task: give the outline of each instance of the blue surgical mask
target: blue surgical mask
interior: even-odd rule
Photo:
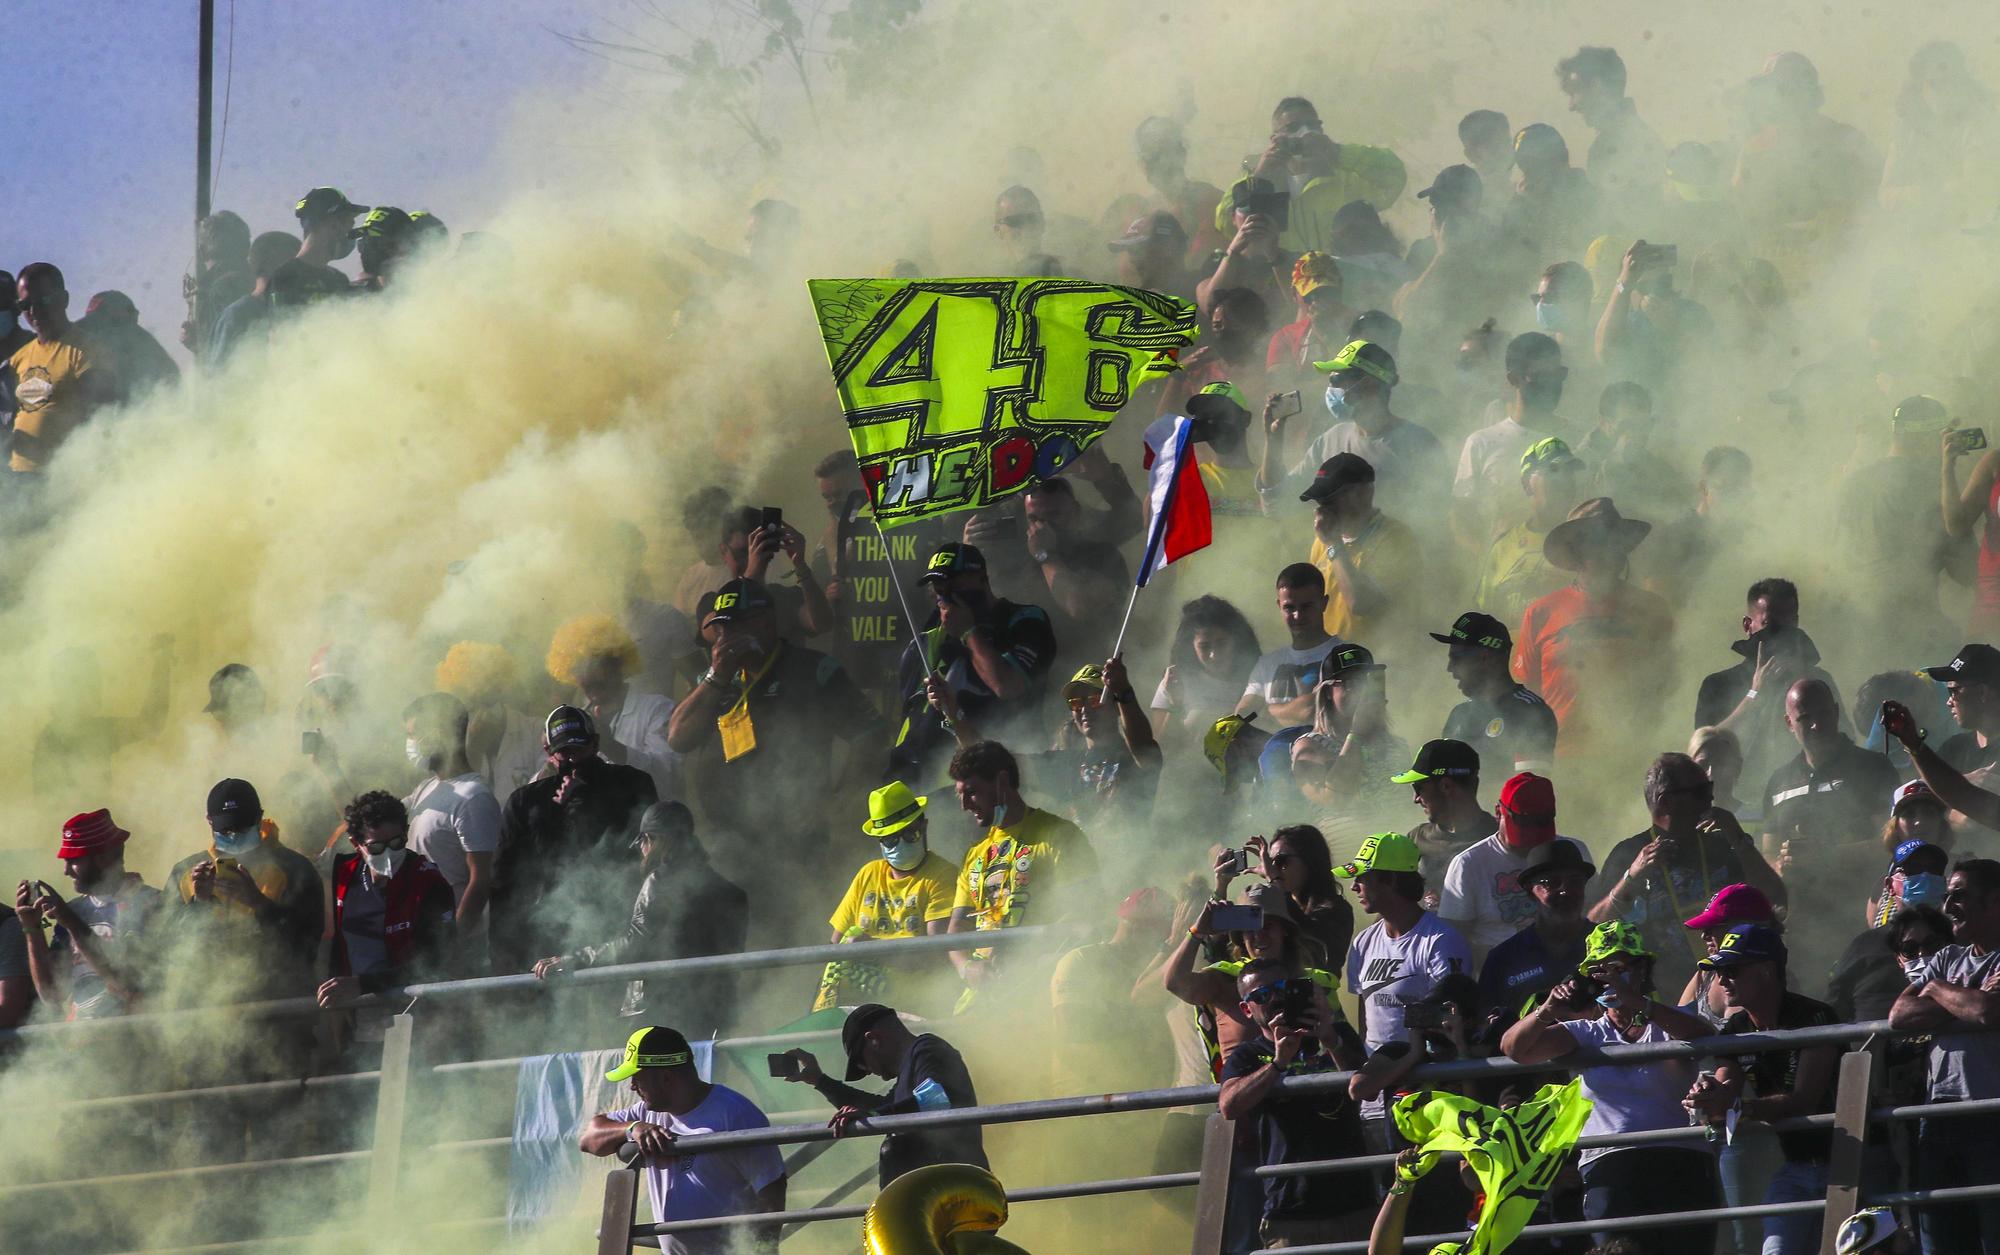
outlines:
[[[1538,328],[1546,332],[1556,332],[1566,329],[1568,321],[1566,313],[1561,307],[1550,301],[1545,300],[1535,303],[1535,318]]]
[[[213,844],[217,853],[233,857],[240,857],[256,849],[261,841],[261,833],[258,826],[254,825],[248,828],[232,832],[212,831]]]
[[[1941,907],[1945,896],[1946,877],[1935,873],[1903,873],[1901,903],[1905,906],[1930,906]]]
[[[1346,397],[1344,388],[1330,383],[1326,388],[1325,401],[1327,409],[1336,420],[1344,420],[1348,416],[1350,405]]]
[[[1007,803],[1000,802],[995,805],[992,820],[991,827],[1001,829],[1006,826],[1007,812]]]
[[[905,872],[911,871],[921,864],[927,853],[927,842],[923,836],[913,836],[903,841],[884,841],[880,843],[885,861],[895,870]]]

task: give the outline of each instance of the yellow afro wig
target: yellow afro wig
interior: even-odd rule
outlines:
[[[486,642],[460,641],[451,646],[435,671],[435,685],[440,690],[451,694],[469,705],[476,705],[496,699],[515,684],[518,671],[514,658],[504,647]]]
[[[637,645],[627,631],[611,616],[601,614],[581,617],[564,624],[554,635],[545,663],[549,675],[564,684],[578,684],[578,668],[589,659],[609,657],[617,659],[628,675],[638,672],[642,665]]]

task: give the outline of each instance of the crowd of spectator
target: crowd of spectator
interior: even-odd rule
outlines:
[[[1860,131],[1824,116],[1813,64],[1783,52],[1746,85],[1739,141],[1669,144],[1638,114],[1616,51],[1586,46],[1556,66],[1556,82],[1591,139],[1579,165],[1557,127],[1476,110],[1458,125],[1464,156],[1417,190],[1429,231],[1406,246],[1383,220],[1410,180],[1396,152],[1334,136],[1311,101],[1290,96],[1227,189],[1191,179],[1180,125],[1149,117],[1135,138],[1147,190],[1116,200],[1096,241],[1022,185],[996,197],[994,273],[1087,273],[1196,300],[1204,332],[1176,375],[1130,408],[1191,417],[1217,538],[1146,597],[1179,615],[1117,648],[1143,508],[1109,441],[997,507],[881,533],[844,449],[815,463],[813,523],[704,490],[685,511],[695,555],[659,602],[644,587],[523,649],[464,640],[437,659],[434,691],[401,695],[403,754],[354,732],[358,690],[331,643],[298,706],[301,766],[284,780],[217,779],[206,796],[207,839],[152,885],[125,864],[130,833],[57,767],[157,731],[163,713],[43,734],[36,784],[73,811],[53,850],[68,887],[29,877],[0,914],[0,1025],[105,1017],[193,1001],[171,958],[197,950],[245,960],[208,1000],[311,996],[331,1014],[243,1065],[275,1076],[350,1064],[404,986],[431,978],[531,972],[554,993],[579,970],[783,944],[962,936],[956,949],[832,965],[792,1011],[845,1007],[843,1081],[794,1050],[787,1075],[825,1097],[841,1134],[878,1115],[976,1104],[972,1075],[1003,1050],[1021,1094],[1216,1082],[1239,1133],[1223,1250],[1367,1239],[1390,1214],[1413,1233],[1460,1230],[1476,1199],[1455,1173],[1253,1176],[1255,1167],[1406,1150],[1389,1110],[1418,1063],[1501,1056],[1579,1074],[1596,1136],[1712,1126],[1712,1137],[1584,1149],[1540,1203],[1545,1218],[1599,1221],[1706,1206],[1815,1200],[1827,1192],[1831,1135],[1772,1124],[1832,1112],[1839,1044],[1616,1065],[1601,1049],[1889,1019],[1894,1098],[1940,1104],[2000,1098],[2000,955],[1999,649],[1976,640],[2000,625],[2000,453],[1961,418],[1974,398],[1885,305],[1860,346],[1785,297],[1782,275],[1965,173],[1917,120],[1924,110],[1993,110],[1948,44],[1919,51],[1886,162]],[[662,1219],[784,1208],[785,1176],[775,1154],[735,1153],[706,1173],[672,1165],[675,1135],[761,1124],[754,1102],[695,1074],[689,1041],[773,1021],[731,974],[645,977],[569,1024],[623,1023],[637,1101],[587,1125],[584,1151],[638,1144]],[[441,221],[314,187],[296,203],[296,236],[219,213],[204,222],[184,341],[203,370],[226,370],[314,304],[387,296],[407,258],[451,243]],[[0,387],[14,499],[27,510],[71,434],[179,377],[122,292],[99,292],[75,322],[61,270],[37,261],[7,279]],[[1855,444],[1825,523],[1838,572],[1763,570],[1771,530],[1821,525],[1754,515],[1755,483],[1810,473],[1703,411],[1721,390],[1790,407],[1784,440]],[[1986,1119],[1930,1118],[1869,1163],[1868,1191],[2000,1183],[2000,1135]],[[1818,1248],[1817,1214],[1595,1236],[1596,1249],[1790,1255]],[[1925,1255],[2000,1252],[2000,1199],[1916,1209]],[[264,680],[233,661],[212,673],[206,714],[223,737],[270,734]],[[881,1181],[931,1162],[987,1162],[975,1129],[885,1138]],[[770,200],[753,210],[749,256],[707,255],[747,274],[800,230],[801,210]],[[993,944],[981,935],[1035,923],[1074,926],[1056,953]],[[1160,1162],[1190,1167],[1199,1132],[1166,1120]],[[1350,1070],[1347,1089],[1292,1093],[1282,1078]],[[1528,1096],[1520,1084],[1465,1083],[1463,1093],[1505,1106]],[[1738,659],[1697,681],[1705,653]]]

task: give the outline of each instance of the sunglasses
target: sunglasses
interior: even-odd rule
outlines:
[[[1244,1000],[1254,1005],[1265,1005],[1284,997],[1296,982],[1288,978],[1275,981],[1250,991],[1244,995]]]

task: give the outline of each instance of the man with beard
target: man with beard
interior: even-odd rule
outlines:
[[[1991,1032],[1945,1032],[1949,1028],[1990,1030],[2000,1019],[2000,862],[1973,858],[1957,864],[1947,883],[1944,912],[1951,924],[1953,942],[1932,956],[1889,1011],[1890,1026],[1904,1033],[1937,1033],[1932,1040],[1926,1101],[1931,1104],[2000,1098],[2000,1037]],[[1990,1120],[1925,1118],[1919,1127],[1914,1185],[1932,1190],[2000,1180],[2000,1127]],[[2000,1251],[2000,1199],[1987,1198],[1965,1205],[1924,1209],[1921,1216],[1925,1252]]]
[[[1713,784],[1700,766],[1683,753],[1661,754],[1648,769],[1643,792],[1651,820],[1648,830],[1622,841],[1610,852],[1589,892],[1589,919],[1595,924],[1618,919],[1637,928],[1657,961],[1659,989],[1683,989],[1706,949],[1700,934],[1683,926],[1723,886],[1744,883],[1761,890],[1774,904],[1787,901],[1786,887],[1730,814],[1713,807]]]
[[[524,971],[539,957],[568,951],[572,939],[598,940],[615,932],[621,904],[599,893],[585,897],[583,885],[624,858],[640,813],[658,800],[652,778],[641,769],[601,759],[596,726],[587,713],[573,706],[558,706],[546,717],[542,742],[552,772],[514,790],[503,813],[503,837],[496,861],[490,932],[495,971]]]
[[[36,262],[22,268],[12,295],[34,336],[15,351],[9,360],[15,403],[9,469],[19,474],[40,473],[62,442],[100,407],[112,403],[119,389],[103,349],[68,318],[69,296],[61,270],[47,262]]]
[[[1545,844],[1572,840],[1557,835],[1555,790],[1549,778],[1523,772],[1507,780],[1499,792],[1497,831],[1457,853],[1446,872],[1437,914],[1465,937],[1476,961],[1519,929],[1534,914],[1535,900],[1519,879],[1533,852]]]
[[[1519,886],[1533,897],[1535,909],[1533,921],[1490,950],[1479,970],[1480,1001],[1505,1029],[1578,971],[1586,952],[1586,940],[1592,926],[1585,914],[1588,884],[1597,871],[1578,843],[1560,839],[1536,847],[1517,876]]]
[[[1391,625],[1413,608],[1406,603],[1423,582],[1422,548],[1408,525],[1375,507],[1376,473],[1367,460],[1345,451],[1326,459],[1299,499],[1314,506],[1314,537],[1308,559],[1325,577],[1328,599],[1324,629],[1340,639],[1396,639]]]
[[[1014,726],[1031,726],[1059,643],[1047,612],[1038,606],[1018,604],[995,596],[988,579],[986,556],[974,545],[948,542],[931,555],[920,581],[936,607],[932,620],[904,651],[898,682],[903,718],[891,755],[889,775],[906,780],[935,779],[935,768],[956,742],[947,715],[929,700],[928,683],[934,675],[950,690],[958,710],[990,736],[1006,736]]]
[[[19,881],[14,906],[26,943],[29,972],[38,997],[51,1013],[66,1019],[89,1019],[123,1015],[139,1001],[143,990],[137,948],[154,919],[163,895],[124,868],[124,848],[131,835],[116,824],[107,809],[75,816],[64,825],[57,855],[78,896],[66,901],[45,881]],[[44,939],[43,921],[55,923],[53,938]]]
[[[1743,777],[1749,780],[1767,779],[1771,771],[1789,755],[1793,741],[1783,721],[1784,694],[1793,681],[1803,678],[1819,679],[1833,689],[1832,677],[1818,666],[1819,654],[1811,639],[1799,628],[1800,608],[1798,588],[1790,580],[1766,577],[1750,586],[1741,623],[1744,637],[1731,646],[1743,659],[1736,666],[1711,674],[1702,681],[1696,703],[1694,727],[1719,727],[1735,733],[1743,752]]]
[[[1504,623],[1487,614],[1468,612],[1458,617],[1447,634],[1429,633],[1432,639],[1449,647],[1447,670],[1466,700],[1454,707],[1445,721],[1442,736],[1474,746],[1489,776],[1505,771],[1546,770],[1552,764],[1558,729],[1556,716],[1540,696],[1515,680],[1511,669],[1512,637]]]
[[[357,242],[354,232],[356,220],[370,208],[352,203],[337,189],[322,186],[311,189],[296,204],[295,211],[300,227],[301,243],[296,260],[311,269],[303,278],[307,301],[325,297],[346,295],[352,288],[349,278],[329,263],[352,255]]]

